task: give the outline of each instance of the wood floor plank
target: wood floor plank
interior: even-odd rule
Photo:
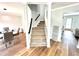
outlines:
[[[13,40],[17,41],[15,40],[20,40],[22,41],[18,42],[12,46],[8,48],[5,48],[5,46],[1,47],[0,48],[0,56],[13,56],[14,55],[21,50],[24,49],[25,49],[26,45],[24,44],[26,44],[25,39],[25,33],[19,33],[21,34],[14,38],[16,39]],[[25,50],[23,50],[23,51],[24,51]],[[19,54],[20,54],[20,53],[19,52]]]
[[[24,51],[26,52],[22,55],[24,55],[28,56],[26,55],[31,56],[65,56],[72,55],[70,56],[75,55],[73,56],[78,55],[79,55],[78,50],[77,48],[76,50],[76,43],[75,45],[76,42],[75,39],[73,39],[72,35],[69,31],[68,35],[66,32],[65,34],[64,38],[65,37],[62,41],[63,42],[59,42],[51,41],[51,47],[50,48],[44,47],[38,47],[31,49],[33,50],[27,50],[31,53],[27,53],[27,51]],[[70,41],[71,38],[72,41]],[[73,43],[74,41],[75,43]],[[72,37],[69,37],[70,36]],[[73,52],[74,52],[74,53],[73,54]]]
[[[53,47],[52,45],[52,49],[51,47],[48,54],[48,56],[54,56],[56,52],[57,48],[57,43],[55,43]]]
[[[31,54],[36,48],[31,48],[33,49],[29,49],[26,51],[25,52],[22,56],[27,56]]]
[[[44,48],[43,51],[44,52],[39,55],[41,56],[46,56],[47,55],[50,48]]]
[[[29,49],[28,50],[25,46],[25,40],[24,42],[25,37],[21,37],[21,39],[23,39],[22,43],[14,46],[10,48],[9,47],[6,51],[6,49],[0,50],[0,55],[4,55],[2,56],[7,55],[11,56],[9,55],[19,56],[79,56],[79,49],[76,48],[77,42],[75,38],[74,37],[71,32],[66,32],[63,39],[62,38],[62,42],[58,42],[51,40],[51,46],[52,47],[48,48],[44,46],[40,47],[33,47]]]

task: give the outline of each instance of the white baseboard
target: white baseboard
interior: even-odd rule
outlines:
[[[79,49],[79,45],[78,45],[75,47]]]
[[[61,40],[53,39],[52,40],[57,42],[61,42]]]

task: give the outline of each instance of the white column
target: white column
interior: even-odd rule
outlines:
[[[24,6],[24,11],[22,17],[22,27],[24,30],[26,37],[26,46],[28,50],[30,47],[29,41],[30,42],[29,40],[28,29],[28,17],[27,13],[28,15],[27,11],[28,13],[27,9],[28,11],[27,7],[28,7],[26,3]]]
[[[48,22],[47,26],[48,28],[47,33],[48,31],[47,42],[47,47],[50,48],[50,35],[51,37],[50,29],[50,25],[51,21],[50,23],[51,19],[51,3],[48,3]]]
[[[29,35],[28,33],[29,29],[31,20],[32,14],[31,10],[27,4],[26,6],[26,12],[24,12],[28,15],[26,15],[27,17],[27,22],[26,33],[27,31],[26,36],[27,47],[29,50],[30,46],[30,44],[31,40],[30,42],[31,38],[31,31]]]

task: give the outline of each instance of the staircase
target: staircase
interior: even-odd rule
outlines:
[[[44,26],[45,28],[45,22],[44,21],[40,21],[40,22],[37,26],[37,27],[32,28],[31,43],[31,47],[37,47],[42,46],[46,46],[46,42],[45,31]]]

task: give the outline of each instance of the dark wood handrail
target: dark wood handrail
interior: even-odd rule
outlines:
[[[31,18],[29,30],[28,34],[29,33],[30,34],[32,26],[32,23],[33,19]]]
[[[39,13],[35,20],[36,21],[40,15]]]
[[[31,18],[30,26],[29,29],[28,33],[30,34],[32,26],[32,23],[33,19]],[[40,15],[39,13],[35,20],[36,21]]]

